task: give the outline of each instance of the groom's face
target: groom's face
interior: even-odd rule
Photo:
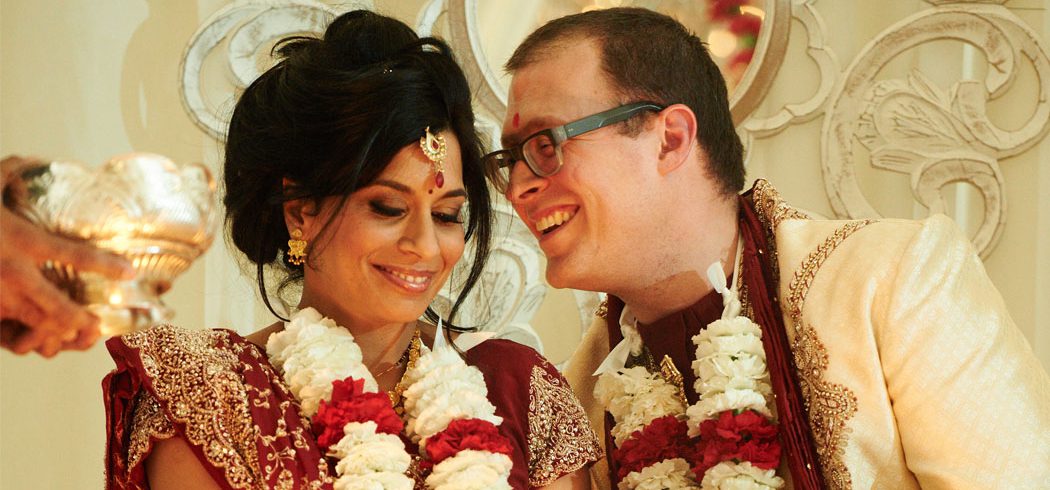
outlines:
[[[571,138],[561,145],[562,166],[556,174],[544,177],[535,175],[524,162],[516,162],[511,170],[506,195],[518,214],[535,236],[548,259],[547,278],[552,286],[612,292],[625,274],[624,265],[638,255],[640,237],[645,237],[646,227],[659,219],[646,204],[645,196],[652,181],[642,164],[659,152],[659,143],[647,130],[636,136],[624,135],[622,122]],[[538,131],[572,122],[632,101],[621,100],[601,67],[599,46],[594,41],[579,39],[557,44],[534,62],[514,72],[502,134],[504,148],[510,148]]]

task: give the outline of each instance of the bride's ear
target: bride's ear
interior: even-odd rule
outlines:
[[[296,199],[283,202],[283,211],[285,223],[289,234],[296,230],[301,230],[305,237],[312,237],[317,232],[313,229],[317,220],[317,205],[313,199]],[[286,195],[287,190],[295,185],[291,179],[283,178],[282,185]]]

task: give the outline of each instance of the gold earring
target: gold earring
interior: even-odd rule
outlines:
[[[289,249],[286,255],[286,260],[293,265],[302,265],[305,261],[307,255],[306,251],[307,241],[303,239],[301,230],[297,229],[291,233],[291,237],[288,241],[288,245]]]
[[[425,134],[420,140],[420,146],[426,157],[430,160],[435,171],[435,184],[437,188],[442,188],[444,183],[444,178],[443,173],[445,160],[447,153],[447,148],[445,139],[443,135],[434,135],[427,126],[425,130]]]

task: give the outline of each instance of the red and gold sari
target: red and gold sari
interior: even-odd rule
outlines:
[[[143,463],[157,441],[177,436],[183,437],[220,487],[232,489],[295,488],[331,488],[334,474],[317,446],[309,421],[300,414],[298,404],[262,349],[230,330],[188,330],[160,325],[149,330],[110,340],[106,344],[118,367],[102,381],[107,415],[107,489],[149,489]],[[564,378],[551,364],[530,348],[505,340],[488,340],[466,352],[466,361],[484,373],[489,398],[504,421],[498,428],[514,445],[510,483],[515,489],[543,486],[600,458],[602,453],[583,411]]]

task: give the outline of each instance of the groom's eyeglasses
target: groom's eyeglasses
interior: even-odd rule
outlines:
[[[523,161],[536,176],[545,177],[556,174],[563,166],[562,146],[565,141],[588,132],[627,120],[644,111],[660,111],[665,108],[653,102],[636,102],[614,108],[559,126],[542,130],[527,137],[519,145],[489,153],[482,158],[486,174],[498,192],[505,192],[509,184],[509,174],[516,161]]]

